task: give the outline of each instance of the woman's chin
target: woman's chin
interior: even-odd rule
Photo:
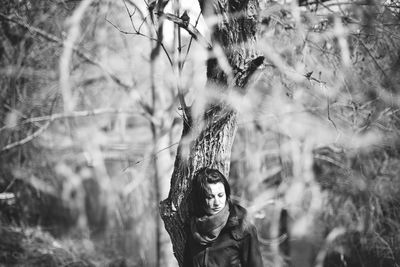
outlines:
[[[211,211],[211,215],[214,215],[218,213],[223,209],[221,208],[217,209],[212,209]]]

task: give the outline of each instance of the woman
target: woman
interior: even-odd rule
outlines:
[[[188,236],[184,254],[184,267],[189,267],[206,266],[211,267],[215,266],[222,267],[259,267],[263,266],[255,226],[246,220],[246,210],[242,207],[231,202],[230,197],[230,187],[224,175],[216,169],[202,168],[196,174],[193,180],[191,202],[192,200],[192,209]]]

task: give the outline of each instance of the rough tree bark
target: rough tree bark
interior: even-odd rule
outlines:
[[[190,107],[186,111],[186,115],[184,119],[182,135],[178,149],[171,181],[171,185],[168,198],[162,201],[160,207],[161,216],[172,241],[174,253],[181,267],[183,259],[183,252],[186,240],[186,236],[188,212],[188,196],[191,190],[190,185],[193,175],[198,169],[204,166],[209,166],[219,169],[225,176],[229,175],[231,149],[237,127],[235,110],[222,100],[217,103],[210,103],[201,115],[197,117],[190,113]],[[262,63],[264,59],[255,49],[259,5],[258,0],[199,0],[204,18],[218,18],[218,22],[208,26],[212,29],[212,47],[210,51],[210,57],[207,62],[207,87],[222,90],[240,90],[245,87],[250,76]],[[231,73],[222,70],[219,63],[217,49],[221,48],[232,69]]]

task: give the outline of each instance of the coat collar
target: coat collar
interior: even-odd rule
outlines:
[[[239,226],[245,218],[247,213],[246,209],[241,206],[238,204],[234,203],[230,203],[230,214],[228,218],[227,224],[226,226],[230,228],[233,227]]]
[[[233,238],[237,240],[242,239],[244,235],[244,233],[246,222],[246,216],[247,212],[245,208],[244,208],[238,204],[234,203],[230,203],[230,214],[226,225],[226,229],[230,231]]]

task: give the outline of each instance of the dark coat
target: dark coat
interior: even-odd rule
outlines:
[[[215,241],[211,244],[203,246],[196,242],[193,238],[191,233],[188,234],[188,239],[185,247],[184,258],[184,267],[263,267],[256,229],[254,225],[245,220],[246,214],[246,210],[242,207],[236,204],[230,204],[230,214],[227,223]]]

